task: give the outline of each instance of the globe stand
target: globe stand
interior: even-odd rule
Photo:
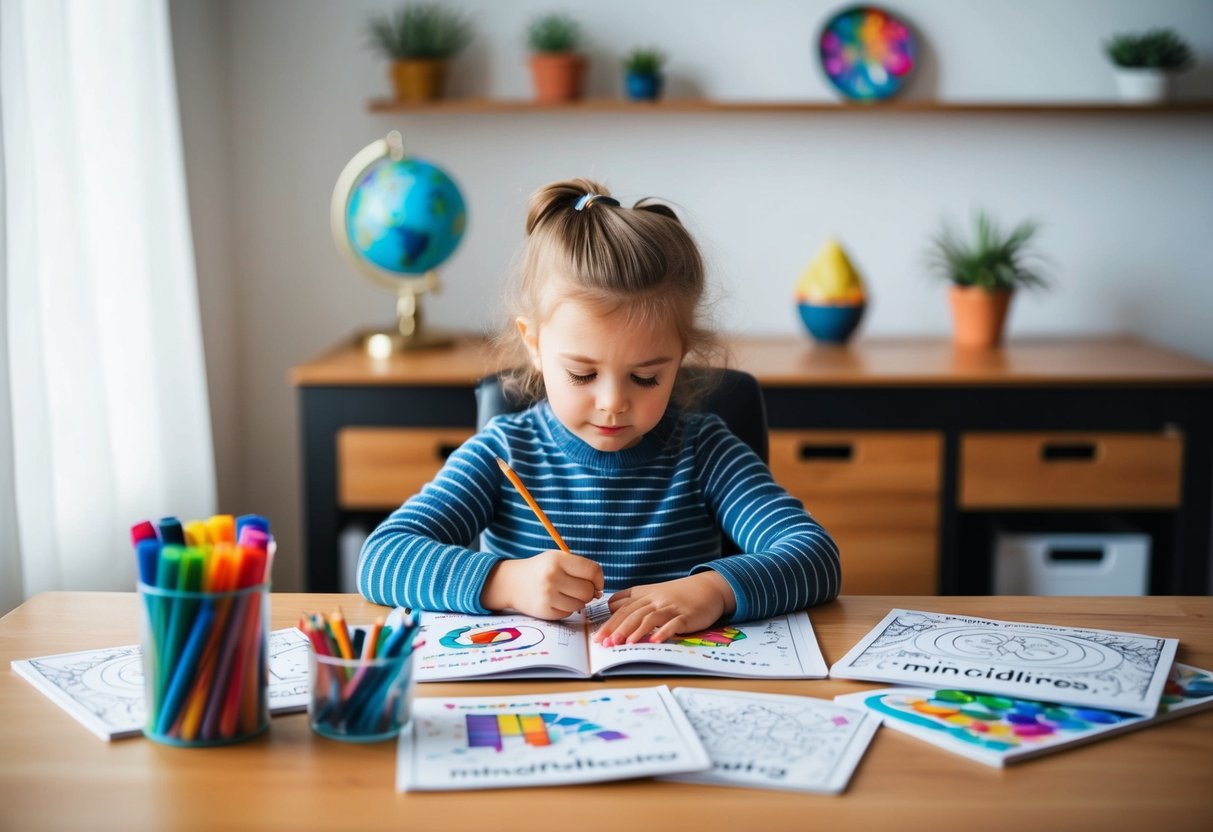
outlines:
[[[394,353],[451,346],[455,340],[452,334],[437,330],[427,330],[422,327],[422,313],[419,297],[426,291],[439,292],[441,287],[437,272],[429,271],[421,279],[404,281],[399,284],[396,307],[397,323],[395,331],[372,330],[363,332],[360,336],[360,341],[365,352],[373,358],[385,358]]]

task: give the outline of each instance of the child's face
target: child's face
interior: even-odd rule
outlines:
[[[518,324],[536,366],[543,376],[549,402],[560,423],[598,451],[617,451],[633,446],[660,421],[668,406],[675,377],[682,358],[682,347],[676,332],[624,324],[621,316],[604,317],[590,313],[579,303],[568,301],[559,303],[545,322],[538,328],[521,319]]]

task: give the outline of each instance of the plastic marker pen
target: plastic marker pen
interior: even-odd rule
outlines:
[[[140,582],[151,587],[156,585],[157,568],[161,549],[159,540],[154,536],[139,540],[135,545]]]
[[[225,515],[214,515],[206,521],[212,544],[222,542],[236,542],[235,521],[231,514]]]
[[[270,524],[268,519],[263,516],[255,514],[245,514],[236,518],[235,525],[236,541],[240,541],[243,530],[246,527],[258,529],[263,532],[268,536],[270,532]]]
[[[186,543],[182,526],[180,522],[176,517],[169,516],[160,519],[158,523],[159,529],[159,536],[162,544],[175,544],[183,546]]]
[[[132,545],[137,546],[141,540],[150,539],[158,540],[156,529],[150,521],[144,520],[132,526],[131,533]]]

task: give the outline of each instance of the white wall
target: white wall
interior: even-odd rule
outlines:
[[[790,294],[797,275],[828,234],[839,235],[867,280],[872,298],[864,334],[947,334],[944,288],[925,277],[921,252],[942,217],[965,219],[980,205],[1009,223],[1033,216],[1045,224],[1039,240],[1059,275],[1054,291],[1017,299],[1009,335],[1131,332],[1213,360],[1213,279],[1206,256],[1213,215],[1213,121],[1209,114],[1138,117],[1059,115],[553,114],[372,115],[365,102],[388,93],[384,62],[365,48],[365,18],[396,3],[310,0],[171,0],[218,450],[221,504],[230,511],[259,511],[273,518],[281,545],[276,588],[300,589],[302,532],[297,401],[287,371],[360,328],[391,322],[394,299],[358,278],[338,256],[328,229],[329,200],[337,174],[355,152],[395,127],[411,152],[440,163],[459,181],[469,206],[469,232],[443,271],[447,291],[424,301],[431,324],[475,330],[495,323],[492,305],[521,236],[525,196],[548,180],[577,175],[601,177],[624,201],[654,194],[677,203],[708,255],[726,329],[749,333],[797,333]],[[538,12],[565,8],[580,18],[589,37],[591,95],[618,93],[617,58],[633,46],[659,44],[671,55],[672,95],[700,94],[725,99],[834,99],[813,57],[815,34],[823,19],[842,4],[785,0],[617,0],[611,3],[466,0],[480,35],[455,65],[451,94],[529,98],[523,39],[526,22]],[[1111,33],[1167,25],[1180,29],[1202,61],[1177,80],[1180,97],[1213,98],[1213,3],[1201,0],[1142,3],[1132,0],[904,1],[895,7],[916,26],[924,45],[923,68],[905,97],[953,100],[1114,100],[1113,78],[1099,46]]]

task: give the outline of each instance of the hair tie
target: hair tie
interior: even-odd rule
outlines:
[[[579,198],[574,207],[576,211],[581,211],[596,201],[600,201],[605,204],[619,207],[621,202],[611,197],[593,193],[586,193]]]

